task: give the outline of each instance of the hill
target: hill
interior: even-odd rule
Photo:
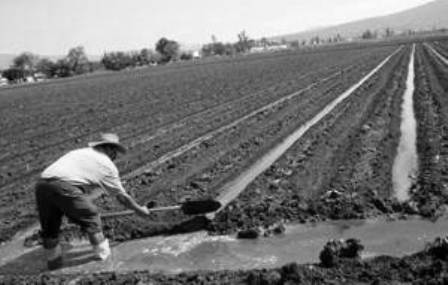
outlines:
[[[299,40],[308,39],[312,37],[317,36],[325,38],[339,34],[347,38],[360,36],[365,30],[376,30],[382,32],[388,27],[397,32],[412,30],[429,30],[435,28],[448,28],[448,0],[436,0],[420,6],[397,13],[384,16],[371,18],[347,23],[331,27],[323,28],[292,34],[272,37],[271,39],[276,40],[284,39],[289,40]]]

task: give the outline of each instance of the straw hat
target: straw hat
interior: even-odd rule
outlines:
[[[101,141],[89,142],[88,145],[90,147],[94,147],[102,145],[111,145],[116,147],[119,152],[124,153],[126,152],[126,148],[121,144],[119,142],[119,136],[113,133],[103,133],[105,134],[101,134]]]

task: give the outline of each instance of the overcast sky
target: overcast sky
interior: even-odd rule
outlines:
[[[144,47],[154,48],[154,43],[163,36],[188,44],[210,42],[211,35],[215,35],[218,40],[226,42],[235,41],[237,33],[245,29],[250,38],[257,38],[292,33],[312,28],[326,26],[379,15],[389,14],[426,3],[432,0],[223,0],[217,1],[211,0],[75,0],[0,0],[0,53],[15,53],[26,51],[48,55],[56,55],[65,54],[69,48],[83,44],[88,54],[101,54],[105,51],[140,49]]]

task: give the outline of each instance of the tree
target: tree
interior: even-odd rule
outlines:
[[[289,46],[292,48],[297,48],[295,49],[299,48],[300,44],[299,40],[294,40],[290,42],[289,41]]]
[[[144,48],[140,51],[140,63],[143,65],[149,65],[153,59],[154,56],[152,51],[150,49]]]
[[[310,41],[310,45],[319,45],[321,42],[321,40],[319,36],[315,36],[311,38]]]
[[[201,49],[202,53],[202,55],[206,57],[209,56],[219,55],[221,56],[228,55],[226,56],[232,55],[235,53],[235,49],[233,45],[231,44],[224,44],[220,42],[214,42],[216,43],[211,43],[203,45]]]
[[[21,81],[25,79],[26,75],[24,69],[16,67],[10,67],[10,68],[5,70],[2,72],[2,76],[8,80],[8,81],[16,83]]]
[[[177,58],[179,51],[179,45],[176,41],[168,39],[163,37],[156,44],[156,50],[161,56],[161,61],[164,62],[168,62]]]
[[[375,39],[377,36],[377,34],[368,29],[368,30],[365,31],[361,36],[362,39]]]
[[[250,50],[251,46],[251,43],[253,43],[253,41],[251,41],[245,31],[243,30],[237,35],[238,39],[238,41],[235,45],[236,52],[243,53],[247,51]]]
[[[89,65],[89,61],[85,52],[84,47],[80,46],[76,46],[78,47],[71,48],[68,53],[67,57],[67,62],[73,74],[82,74],[87,72],[90,70]]]
[[[49,78],[54,76],[55,74],[56,68],[56,64],[50,60],[46,58],[43,58],[39,60],[36,65],[36,71],[40,72],[44,74]]]
[[[133,65],[133,61],[131,55],[123,52],[111,52],[109,53],[105,53],[101,61],[104,66],[106,69],[118,71],[131,66]]]
[[[73,74],[72,68],[70,64],[66,58],[58,60],[56,63],[55,62],[53,76],[56,77],[60,78],[72,76]]]
[[[18,56],[13,59],[13,68],[21,69],[26,75],[31,74],[35,71],[35,66],[38,60],[38,56],[33,54],[29,52],[23,52]]]
[[[388,28],[385,29],[385,37],[388,38],[393,36],[394,34],[394,30],[388,27]]]
[[[140,52],[138,51],[133,51],[129,53],[130,62],[130,66],[134,67],[143,65],[142,64],[141,61]]]
[[[260,43],[263,47],[267,48],[266,47],[270,45],[269,41],[266,37],[262,37],[260,41]]]
[[[180,59],[185,61],[187,60],[191,60],[193,57],[192,53],[188,52],[182,52],[180,56]]]

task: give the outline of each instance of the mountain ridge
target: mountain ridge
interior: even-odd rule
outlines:
[[[288,41],[297,40],[303,40],[318,36],[322,38],[332,37],[339,34],[343,37],[348,38],[358,37],[367,30],[383,32],[387,28],[391,29],[396,32],[403,32],[409,30],[429,30],[435,28],[448,28],[448,0],[435,0],[419,6],[399,12],[386,15],[359,20],[332,26],[304,31],[301,32],[269,37],[272,40],[279,40],[283,39]]]

